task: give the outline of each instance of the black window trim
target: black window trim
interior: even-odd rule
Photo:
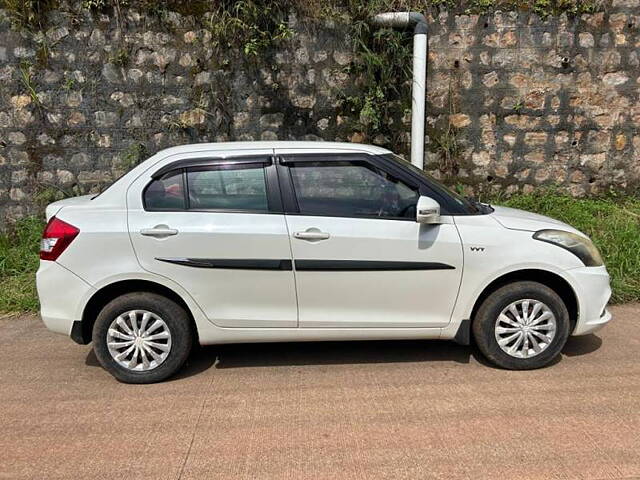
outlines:
[[[158,170],[152,174],[152,178],[156,179],[163,176],[170,171],[182,168],[215,166],[218,165],[222,166],[226,165],[247,164],[262,164],[266,167],[273,164],[273,155],[252,155],[233,157],[201,157],[178,160],[168,164]]]
[[[341,162],[351,162],[366,163],[413,188],[417,189],[420,195],[427,195],[439,201],[440,196],[427,190],[421,180],[412,175],[408,176],[402,168],[394,169],[385,158],[364,152],[346,153],[336,152],[304,152],[306,153],[276,154],[276,163],[285,214],[295,216],[331,217],[338,218],[352,218],[372,220],[383,220],[416,222],[416,218],[406,217],[383,217],[372,215],[346,215],[301,213],[297,200],[290,170],[290,166],[296,163],[315,162],[324,162],[328,163]]]
[[[438,202],[441,208],[441,215],[456,216],[463,215],[467,216],[472,215],[459,205],[451,198],[444,195],[437,190],[429,186],[429,182],[416,173],[392,160],[380,155],[375,155],[380,163],[386,166],[392,171],[397,173],[397,177],[401,179],[411,179],[420,185],[420,194],[432,198]]]
[[[284,213],[275,164],[273,155],[265,154],[263,155],[248,155],[244,156],[220,158],[213,157],[182,159],[168,164],[153,173],[149,182],[142,190],[142,202],[144,211],[157,212],[188,212],[221,213],[278,214]],[[221,166],[228,165],[260,165],[264,168],[267,203],[267,210],[243,209],[202,209],[190,208],[190,201],[188,193],[188,177],[187,172],[189,168],[201,168]],[[173,171],[181,171],[182,175],[185,208],[172,209],[148,208],[146,204],[146,192],[150,185],[158,179]]]

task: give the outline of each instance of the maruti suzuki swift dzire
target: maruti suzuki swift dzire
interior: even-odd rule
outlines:
[[[119,381],[147,384],[165,379],[181,368],[196,341],[203,345],[241,342],[407,339],[448,339],[465,345],[474,342],[491,363],[506,369],[531,369],[545,366],[558,356],[569,335],[584,335],[602,327],[612,318],[606,307],[610,295],[609,276],[598,251],[586,235],[564,223],[540,215],[465,199],[386,149],[358,144],[305,142],[250,142],[188,145],[163,150],[132,169],[100,194],[71,198],[50,204],[46,210],[48,223],[43,234],[37,282],[42,318],[49,330],[65,334],[80,344],[92,343],[99,362]]]

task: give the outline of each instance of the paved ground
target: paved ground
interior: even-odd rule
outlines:
[[[47,332],[36,317],[0,319],[0,478],[200,479],[271,478],[306,479],[421,478],[518,479],[600,479],[640,477],[640,304],[614,308],[614,322],[599,334],[570,340],[560,361],[548,369],[530,372],[508,372],[485,367],[472,349],[445,342],[402,342],[242,345],[206,348],[196,354],[178,378],[159,385],[137,386],[119,384],[98,366],[89,346],[78,346],[63,337]]]

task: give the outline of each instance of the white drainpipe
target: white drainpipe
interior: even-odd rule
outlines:
[[[404,28],[414,25],[413,48],[413,70],[412,93],[412,118],[411,141],[411,163],[420,169],[424,168],[424,146],[426,77],[428,34],[426,19],[422,14],[415,12],[389,12],[376,15],[373,20],[375,24],[387,27]]]

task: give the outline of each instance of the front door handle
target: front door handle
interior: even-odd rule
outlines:
[[[311,229],[301,232],[296,232],[293,234],[294,238],[303,240],[314,241],[325,240],[330,238],[330,234],[325,232],[320,231],[316,229]]]
[[[140,234],[144,236],[149,236],[159,238],[163,238],[174,235],[178,234],[178,230],[170,228],[166,225],[157,225],[152,228],[144,229],[140,230]]]

